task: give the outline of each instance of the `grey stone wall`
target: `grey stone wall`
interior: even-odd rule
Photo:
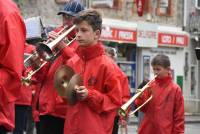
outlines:
[[[26,0],[24,4],[21,8],[21,9],[24,19],[36,16],[41,16],[43,24],[46,25],[54,26],[61,25],[62,23],[61,17],[57,15],[57,13],[62,5],[60,5],[56,4],[54,0]]]
[[[26,0],[26,1],[23,7],[21,8],[23,13],[23,16],[26,18],[34,16],[41,16],[43,21],[45,24],[46,25],[57,25],[61,24],[61,18],[58,16],[56,14],[59,9],[62,5],[60,5],[56,4],[54,0]],[[134,21],[143,20],[145,21],[147,17],[145,13],[143,17],[138,17],[136,10],[136,6],[133,2],[133,0],[124,0],[122,7],[123,7],[122,10],[113,9],[103,8],[97,10],[100,10],[102,12],[103,16],[104,17],[109,18],[120,19],[128,21]],[[157,16],[155,17],[157,18],[152,21],[160,24],[164,24],[173,26],[177,26],[181,27],[183,22],[183,0],[173,0],[173,15],[172,17],[164,16]],[[87,1],[91,2],[91,0],[86,1],[89,2]]]

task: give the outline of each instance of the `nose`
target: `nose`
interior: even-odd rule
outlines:
[[[158,71],[157,70],[153,70],[155,75],[158,75]]]
[[[81,32],[77,30],[76,33],[76,37],[79,38],[80,38],[81,34]]]

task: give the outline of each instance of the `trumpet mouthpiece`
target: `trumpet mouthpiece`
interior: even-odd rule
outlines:
[[[118,115],[122,117],[126,117],[126,111],[120,108],[118,111]]]

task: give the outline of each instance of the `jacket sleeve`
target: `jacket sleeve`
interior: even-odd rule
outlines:
[[[1,85],[4,90],[0,90],[5,96],[7,100],[7,101],[11,101],[15,100],[18,95],[18,89],[20,89],[22,71],[23,69],[23,64],[24,58],[23,53],[24,55],[25,35],[25,27],[21,17],[16,12],[9,14],[5,19],[3,24],[1,24],[3,28],[1,32],[0,37],[2,42],[0,44],[0,87]]]
[[[67,60],[74,56],[75,55],[75,51],[77,47],[78,46],[77,41],[73,41],[70,45],[63,48],[61,52],[62,57],[66,60]]]
[[[68,59],[74,56],[75,52],[76,51],[72,48],[67,46],[66,47],[62,49],[61,53],[63,57],[63,58]]]
[[[115,74],[109,74],[111,75],[107,75],[107,78],[106,76],[105,81],[104,88],[106,88],[107,92],[104,93],[97,89],[88,89],[88,96],[86,100],[88,105],[92,109],[96,112],[99,113],[111,111],[115,110],[121,106],[122,102],[122,91],[119,77]]]
[[[185,119],[184,112],[184,101],[183,96],[179,87],[178,88],[178,89],[176,93],[175,99],[174,114],[174,118],[173,116],[174,122],[173,133],[171,134],[184,134],[184,124],[185,120],[184,117]]]

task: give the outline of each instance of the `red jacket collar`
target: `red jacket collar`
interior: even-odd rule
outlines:
[[[155,77],[157,78],[155,79],[157,83],[159,83],[161,85],[165,84],[172,80],[172,76],[170,75],[168,75],[168,76],[160,78],[159,77]]]
[[[104,48],[102,43],[98,42],[97,44],[85,47],[81,46],[78,46],[77,50],[76,51],[76,52],[81,59],[85,60],[89,60],[91,59],[99,56],[105,54],[104,52]]]

